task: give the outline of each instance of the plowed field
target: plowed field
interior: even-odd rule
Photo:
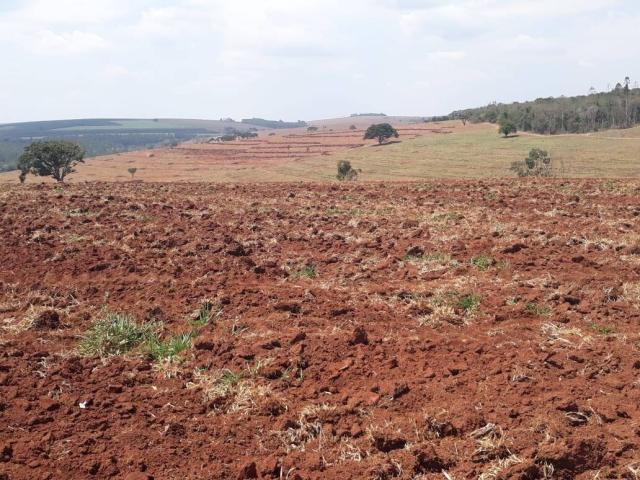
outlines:
[[[3,480],[91,478],[164,479],[636,479],[640,474],[640,334],[640,182],[578,180],[508,181],[323,184],[168,184],[138,183],[2,186],[0,192],[0,476]],[[111,349],[94,349],[96,326],[122,317],[148,332],[130,343],[112,342]]]

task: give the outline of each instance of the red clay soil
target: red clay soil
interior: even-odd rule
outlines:
[[[504,181],[390,184],[284,184],[242,185],[174,184],[103,184],[5,186],[0,189],[0,474],[1,480],[90,478],[165,479],[636,479],[640,473],[640,309],[640,184],[626,181]],[[153,362],[140,351],[104,358],[79,353],[78,344],[91,325],[109,310],[163,322],[165,335],[191,330],[193,314],[206,301],[214,308],[210,323],[199,328],[192,347],[170,362]]]

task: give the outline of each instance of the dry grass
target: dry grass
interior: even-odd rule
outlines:
[[[305,129],[280,132],[272,136],[262,132],[260,138],[214,145],[184,144],[177,148],[126,153],[90,159],[68,180],[75,182],[96,180],[115,181],[131,181],[127,169],[132,166],[137,167],[136,181],[197,181],[220,182],[306,181],[335,181],[336,163],[340,160],[349,160],[354,167],[363,169],[360,180],[401,180],[435,178],[479,178],[512,176],[508,168],[512,161],[523,158],[532,147],[547,149],[555,160],[555,175],[570,177],[630,177],[638,175],[637,152],[640,148],[640,127],[623,131],[601,132],[597,134],[544,136],[527,134],[505,139],[498,135],[496,125],[480,124],[462,126],[461,122],[442,122],[437,124],[399,125],[400,142],[380,147],[362,139],[362,131],[338,130],[334,132],[325,131],[309,134]],[[17,183],[17,172],[0,174],[0,182]],[[42,178],[29,178],[28,182],[41,182]]]

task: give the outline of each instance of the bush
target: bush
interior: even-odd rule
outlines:
[[[309,126],[307,129],[308,132],[314,132],[318,131],[318,127],[316,126]]]
[[[523,160],[513,162],[510,168],[510,170],[514,172],[520,177],[536,176],[539,177],[548,177],[552,176],[552,160],[547,151],[537,148],[530,149],[530,151],[528,156]]]
[[[506,119],[504,119],[500,121],[499,132],[500,134],[504,135],[505,138],[512,134],[513,134],[517,133],[517,129],[516,125],[512,122]]]
[[[338,171],[337,175],[337,179],[341,181],[352,181],[357,179],[359,171],[353,169],[350,162],[346,160],[342,160],[338,162],[337,167]]]

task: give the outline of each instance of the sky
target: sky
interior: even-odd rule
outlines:
[[[586,94],[591,86],[602,91],[627,77],[640,80],[640,1],[634,0],[107,0],[0,0],[0,123],[70,118],[237,118],[257,117],[288,120],[332,118],[360,112],[382,112],[395,115],[437,115],[468,107],[562,95]]]

